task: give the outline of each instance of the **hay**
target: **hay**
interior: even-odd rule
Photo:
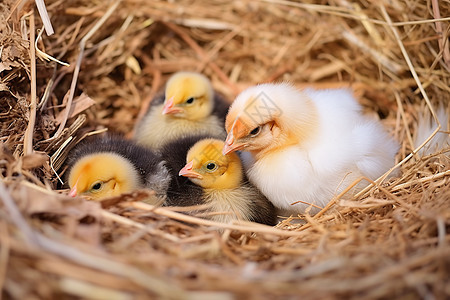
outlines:
[[[7,21],[0,24],[0,242],[0,285],[4,299],[57,298],[125,299],[157,297],[171,299],[290,298],[375,298],[440,299],[449,298],[450,258],[450,161],[448,151],[421,157],[412,153],[418,114],[440,103],[449,106],[450,78],[449,35],[450,5],[444,1],[329,1],[323,5],[276,0],[256,1],[187,1],[177,2],[130,0],[104,2],[82,1],[47,1],[46,6],[55,35],[43,35],[32,46],[44,24],[32,1],[7,0],[0,3],[0,16]],[[179,70],[196,70],[210,77],[216,89],[231,99],[246,86],[260,82],[288,80],[299,86],[336,87],[351,86],[368,113],[378,115],[402,145],[398,158],[402,175],[369,188],[353,200],[334,199],[326,210],[315,216],[300,215],[301,223],[289,217],[274,228],[251,224],[218,224],[182,214],[178,208],[157,208],[137,201],[152,196],[141,191],[99,203],[70,198],[58,192],[68,150],[86,136],[109,130],[130,136],[135,122],[170,74]],[[66,67],[54,60],[70,63]]]

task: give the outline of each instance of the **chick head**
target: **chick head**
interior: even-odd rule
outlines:
[[[304,140],[312,134],[317,126],[317,120],[314,105],[310,99],[290,85],[285,83],[279,84],[262,84],[248,88],[238,95],[229,110],[225,124],[227,136],[223,152],[225,154],[242,149],[256,153],[266,153],[275,149],[298,143],[300,140]]]
[[[229,189],[238,187],[242,181],[243,175],[242,165],[239,157],[235,152],[228,155],[223,155],[221,151],[224,146],[224,142],[216,139],[205,139],[198,142],[191,147],[187,154],[187,164],[179,173],[180,176],[189,177],[192,182],[204,188],[215,189]]]
[[[71,189],[69,194],[70,196],[83,195],[95,200],[107,197],[116,196],[133,190],[139,188],[139,177],[131,162],[119,155],[114,153],[104,152],[106,153],[96,153],[82,157],[79,161],[75,162],[69,173],[69,185]]]
[[[166,86],[164,107],[162,113],[165,115],[192,120],[199,120],[210,115],[213,109],[213,90],[210,82],[206,77],[201,74],[193,72],[178,72],[169,79]]]
[[[280,96],[270,89],[270,85],[260,85],[248,89],[239,94],[231,106],[227,116],[225,126],[228,134],[223,152],[227,153],[245,148],[247,151],[255,151],[270,148],[276,138],[280,133],[280,122],[281,110],[276,103],[275,97]]]

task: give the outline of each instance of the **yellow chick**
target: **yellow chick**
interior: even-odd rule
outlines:
[[[71,171],[69,176],[70,196],[75,196],[79,194],[87,195],[94,199],[98,199],[112,196],[116,196],[126,192],[138,189],[139,185],[139,180],[138,175],[130,164],[128,160],[117,154],[113,153],[97,153],[85,156],[78,161]]]
[[[134,138],[138,143],[158,151],[162,146],[171,141],[184,137],[192,135],[208,135],[220,138],[225,138],[224,121],[229,105],[222,97],[215,93],[208,78],[201,74],[192,72],[177,72],[168,81],[166,85],[164,97],[160,96],[155,98],[152,102],[148,112],[137,126]]]
[[[73,196],[82,195],[95,200],[127,193],[137,189],[148,188],[154,190],[157,196],[163,199],[170,182],[170,176],[167,169],[159,156],[150,150],[137,145],[130,141],[117,138],[107,137],[87,141],[79,145],[69,154],[69,168],[68,183],[71,189],[68,195]]]
[[[184,168],[180,170],[179,175],[187,177],[194,183],[201,187],[203,190],[200,203],[211,204],[211,212],[216,213],[210,218],[213,220],[226,223],[236,220],[243,220],[256,222],[269,225],[275,225],[277,221],[276,213],[274,207],[259,190],[248,182],[244,173],[239,156],[235,152],[225,156],[221,152],[225,142],[215,139],[203,139],[195,144],[188,152],[186,159],[187,163]]]

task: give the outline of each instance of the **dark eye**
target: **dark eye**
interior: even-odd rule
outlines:
[[[206,167],[208,170],[212,170],[215,169],[216,165],[217,164],[212,163],[208,163]]]
[[[250,135],[253,137],[258,135],[259,134],[261,130],[261,126],[259,126],[250,131]]]
[[[91,188],[93,190],[97,190],[101,189],[102,185],[102,183],[100,182],[98,182],[94,184]]]
[[[195,99],[192,97],[190,98],[188,98],[185,102],[188,104],[192,104],[193,103]]]

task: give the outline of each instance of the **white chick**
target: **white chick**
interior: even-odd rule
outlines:
[[[257,186],[275,206],[285,213],[303,213],[309,208],[312,213],[325,206],[334,197],[363,175],[374,180],[394,165],[394,158],[400,145],[390,137],[379,122],[362,115],[361,108],[349,90],[342,89],[326,90],[316,90],[308,89],[301,91],[286,83],[279,84],[263,84],[251,87],[239,94],[230,108],[226,120],[227,140],[222,152],[227,153],[241,149],[250,153],[244,161],[250,181]],[[354,190],[360,189],[369,183],[365,182],[356,186]]]

